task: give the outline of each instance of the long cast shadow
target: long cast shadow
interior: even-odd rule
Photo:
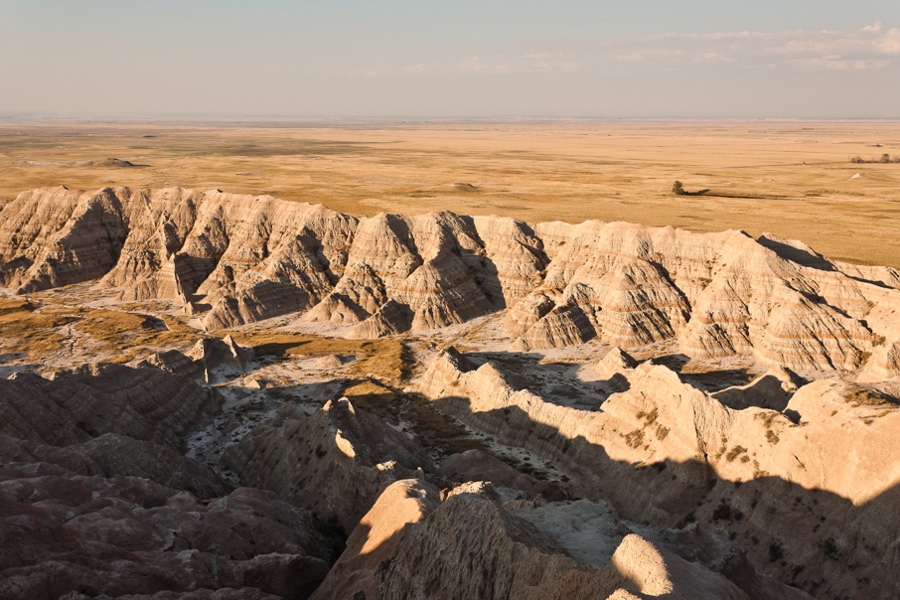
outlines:
[[[680,462],[666,460],[652,464],[633,464],[612,459],[601,445],[594,444],[579,436],[571,440],[551,426],[533,421],[526,412],[516,406],[475,413],[468,398],[453,396],[432,401],[438,409],[487,434],[525,448],[555,463],[570,476],[570,492],[588,499],[610,501],[623,518],[661,528],[681,527],[692,522],[716,529],[735,542],[754,567],[761,572],[823,598],[895,598],[900,592],[900,580],[893,576],[900,561],[900,547],[895,543],[900,535],[900,514],[895,510],[900,500],[900,486],[895,486],[858,507],[842,496],[824,490],[808,489],[778,477],[764,476],[742,483],[722,479],[709,464],[695,460]]]

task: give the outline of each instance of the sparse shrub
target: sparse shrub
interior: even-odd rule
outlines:
[[[770,562],[775,562],[783,558],[784,554],[783,552],[783,548],[780,541],[776,539],[771,542],[768,548],[768,557]]]
[[[662,425],[658,425],[656,430],[656,434],[657,438],[661,441],[665,439],[669,433],[670,429]]]
[[[658,409],[654,408],[653,410],[649,412],[639,411],[636,415],[638,419],[646,419],[647,425],[651,425],[657,421],[658,415]]]
[[[758,414],[757,417],[763,420],[766,427],[771,429],[772,424],[778,417],[780,414],[774,411],[769,411],[768,414]]]
[[[733,509],[723,498],[718,507],[713,511],[712,516],[713,520],[739,521],[743,519],[744,515],[741,511]]]
[[[880,163],[884,164],[900,162],[900,158],[892,158],[889,153],[883,153],[880,158],[867,159],[860,156],[851,157],[849,162],[856,164],[867,164]]]
[[[672,192],[676,195],[686,195],[686,193],[681,182],[676,180],[673,185]]]
[[[845,401],[855,407],[865,406],[872,407],[879,407],[887,409],[893,409],[898,406],[892,399],[884,395],[878,391],[857,386],[845,397]]]
[[[732,462],[738,458],[742,454],[747,452],[747,449],[739,445],[731,449],[726,456],[726,460],[729,462]]]
[[[777,444],[781,439],[769,428],[766,432],[766,438],[769,443],[773,445]]]
[[[836,543],[834,539],[830,537],[823,542],[823,552],[826,559],[833,560],[837,560],[838,556],[838,551]]]
[[[713,520],[730,520],[732,515],[731,507],[723,499],[713,512],[712,515]]]
[[[643,444],[644,438],[644,432],[639,429],[635,429],[635,430],[623,436],[628,446],[634,448],[638,448]]]

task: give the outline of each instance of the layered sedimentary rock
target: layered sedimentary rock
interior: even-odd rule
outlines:
[[[654,229],[618,223],[608,224],[590,222],[579,225],[542,224],[536,228],[537,234],[553,238],[559,247],[549,265],[544,283],[511,311],[508,316],[511,332],[521,334],[533,348],[546,348],[598,336],[603,340],[627,348],[676,337],[685,353],[698,359],[746,355],[798,370],[835,369],[856,369],[877,340],[874,321],[865,318],[879,300],[896,301],[896,292],[867,281],[847,276],[834,267],[806,266],[778,253],[786,243],[772,249],[741,232],[694,234],[670,228]],[[570,330],[560,339],[553,336]]]
[[[558,486],[550,482],[536,482],[530,477],[520,472],[510,465],[485,452],[475,449],[471,449],[462,453],[450,455],[442,461],[437,474],[452,482],[472,482],[487,481],[499,486],[522,492],[526,497],[531,498],[542,495],[551,499],[562,494]]]
[[[152,596],[159,593],[227,599],[250,598],[306,598],[326,575],[332,550],[312,514],[276,499],[273,493],[250,489],[233,490],[209,466],[182,455],[184,436],[205,425],[220,408],[221,398],[188,377],[149,366],[139,368],[102,364],[58,373],[51,379],[26,374],[0,380],[0,593],[0,597],[54,600],[68,594],[75,598]]]
[[[125,476],[145,479],[169,488],[187,491],[200,498],[207,499],[226,494],[229,489],[210,468],[180,454],[167,447],[117,434],[107,433],[86,442],[60,447],[12,437],[8,435],[0,435],[0,459],[4,463],[43,463],[61,466],[75,475],[94,476],[109,478]]]
[[[128,234],[120,198],[111,190],[105,189],[93,194],[80,194],[62,187],[23,193],[14,201],[5,206],[0,219],[0,284],[25,292],[55,287],[101,277],[115,265]]]
[[[740,538],[757,565],[769,562],[766,573],[835,596],[866,590],[880,598],[889,598],[899,590],[876,573],[900,558],[890,542],[900,533],[900,518],[884,508],[894,501],[900,482],[900,457],[892,441],[900,430],[900,409],[894,402],[835,378],[815,381],[796,389],[786,375],[772,372],[750,385],[723,390],[711,396],[687,384],[665,366],[645,362],[634,368],[620,351],[596,367],[599,373],[621,375],[623,391],[610,395],[597,411],[586,411],[554,403],[527,390],[515,391],[498,368],[489,362],[477,367],[452,349],[439,355],[421,379],[420,390],[441,410],[504,443],[522,447],[558,465],[571,479],[570,489],[589,498],[607,498],[626,518],[645,519],[669,527],[688,518],[720,523]],[[828,562],[841,561],[856,565],[854,573],[836,576]],[[847,538],[860,535],[868,541],[856,546]]]
[[[751,596],[721,575],[683,559],[635,534],[617,536],[615,551],[601,564],[575,559],[551,531],[541,530],[509,505],[501,506],[490,486],[470,484],[450,491],[446,500],[438,504],[436,490],[421,482],[399,481],[385,491],[348,540],[348,548],[313,598],[320,600],[355,597],[376,598],[491,598],[495,599],[612,598],[646,597],[747,599]],[[754,593],[754,598],[809,598],[801,592],[775,584],[772,593]],[[546,506],[546,511],[567,510],[567,506]]]
[[[312,416],[306,417],[303,412],[291,406],[285,407],[275,419],[260,426],[229,450],[222,460],[223,465],[236,474],[242,484],[272,490],[282,498],[312,511],[323,519],[333,519],[349,533],[370,507],[385,484],[408,475],[430,461],[406,436],[395,431],[372,414],[356,408],[345,398],[328,402]]]
[[[328,572],[328,550],[309,515],[278,500],[270,493],[241,488],[226,496],[205,503],[192,495],[134,477],[106,478],[77,476],[59,467],[12,464],[0,467],[0,512],[4,542],[0,555],[0,597],[54,600],[75,590],[87,597],[118,597],[132,594],[187,593],[196,590],[218,590],[221,598],[259,597],[306,598]]]
[[[201,387],[188,378],[151,367],[131,368],[119,365],[100,364],[70,371],[56,372],[52,379],[19,374],[10,379],[0,379],[0,459],[5,463],[43,463],[57,465],[76,475],[107,477],[123,476],[144,478],[170,488],[189,491],[203,499],[225,494],[228,488],[210,468],[181,455],[184,437],[207,422],[219,410],[221,399],[216,393]]]
[[[410,329],[413,321],[413,314],[408,305],[402,304],[393,300],[388,300],[372,315],[353,327],[348,331],[347,336],[352,339],[371,339],[399,334]]]
[[[311,597],[316,600],[352,598],[356,595],[373,599],[378,597],[376,573],[382,563],[391,560],[405,541],[408,525],[422,522],[439,504],[439,491],[433,486],[423,481],[411,480],[401,480],[388,485],[349,536],[346,548],[323,583]]]
[[[182,447],[183,437],[208,420],[219,410],[221,399],[215,391],[201,387],[188,377],[176,376],[153,367],[133,368],[107,362],[53,374],[50,380],[31,374],[17,374],[11,379],[0,379],[0,433],[24,440],[59,446],[84,442],[103,433],[113,433],[176,448]]]
[[[167,372],[209,383],[212,379],[212,372],[223,367],[230,369],[234,373],[246,373],[254,356],[253,349],[238,345],[230,334],[223,339],[211,338],[200,338],[187,353],[171,350],[155,353],[147,358],[140,361],[137,366],[147,366],[160,369]]]
[[[318,598],[535,597],[668,597],[803,598],[773,578],[826,598],[896,598],[899,481],[900,275],[896,270],[830,261],[799,242],[732,231],[709,235],[620,223],[525,223],[513,219],[436,213],[411,217],[385,214],[358,219],[317,206],[212,191],[107,189],[85,194],[60,188],[23,193],[0,210],[0,284],[3,295],[26,294],[73,283],[94,282],[41,299],[47,316],[83,310],[91,284],[103,288],[103,302],[146,301],[147,312],[191,315],[185,324],[207,329],[195,346],[135,357],[130,366],[105,364],[0,380],[0,538],[0,596],[44,597],[179,594],[227,598],[306,597],[325,575],[333,550],[319,534],[352,531],[346,550],[318,593]],[[277,322],[252,326],[254,336],[285,327],[349,338],[407,335],[401,360],[429,358],[425,371],[410,366],[371,406],[385,420],[338,397],[350,386],[365,388],[387,362],[370,352],[376,345],[336,340],[308,343],[309,356],[266,354],[258,361],[223,331],[275,317]],[[27,369],[26,360],[54,366],[17,349],[1,356],[5,373]],[[61,326],[52,333],[92,352],[92,333]],[[464,356],[444,343],[458,336],[474,353]],[[284,346],[280,341],[260,344],[262,353]]]
[[[547,349],[597,340],[627,349],[671,341],[686,355],[700,359],[742,357],[800,371],[865,369],[869,377],[900,377],[895,309],[900,305],[900,277],[894,269],[856,266],[828,260],[802,244],[767,234],[755,241],[744,233],[696,234],[674,229],[604,222],[528,224],[508,218],[460,216],[447,212],[411,217],[384,214],[359,220],[318,206],[280,201],[269,196],[253,197],[172,188],[159,190],[106,189],[84,194],[60,188],[24,192],[0,213],[0,284],[23,293],[93,279],[120,290],[124,299],[170,298],[213,330],[290,314],[352,328],[351,337],[379,336],[444,327],[503,309],[509,335],[520,338],[517,348]]]
[[[273,198],[194,192],[178,188],[153,191],[107,188],[89,195],[58,189],[23,193],[0,214],[0,261],[3,285],[24,292],[102,277],[102,284],[123,288],[125,298],[167,297],[182,301],[190,313],[210,305],[202,320],[207,328],[218,329],[285,314],[310,312],[307,319],[347,324],[370,321],[352,334],[377,336],[452,325],[506,307],[509,333],[522,337],[526,346],[540,349],[580,343],[593,338],[626,348],[675,339],[687,354],[702,359],[744,355],[797,370],[858,369],[892,330],[880,306],[899,304],[896,272],[830,262],[801,244],[766,235],[756,241],[741,232],[694,234],[674,229],[591,222],[575,225],[548,223],[533,227],[515,220],[439,213],[417,217],[385,215],[359,220],[316,206],[282,202]],[[897,376],[895,360],[879,358],[881,374]],[[403,312],[380,310],[391,300],[412,313],[411,321]]]

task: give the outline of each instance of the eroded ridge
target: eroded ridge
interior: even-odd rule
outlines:
[[[284,202],[268,196],[254,197],[180,189],[140,190],[116,187],[85,194],[59,188],[25,192],[0,211],[0,285],[25,293],[98,278],[101,286],[120,288],[123,300],[174,299],[211,331],[295,313],[298,319],[349,327],[351,336],[366,338],[439,329],[505,309],[505,330],[521,350],[559,348],[595,340],[627,349],[665,342],[694,359],[746,358],[799,371],[864,369],[871,379],[900,375],[900,329],[898,322],[900,274],[891,268],[858,266],[827,260],[802,244],[765,235],[755,241],[742,231],[707,234],[618,223],[528,223],[500,217],[467,217],[444,212],[412,217],[383,214],[362,220],[315,205]]]
[[[591,367],[607,381],[618,379],[617,390],[595,409],[587,410],[547,400],[529,390],[512,387],[502,369],[489,361],[478,364],[451,348],[437,355],[420,380],[418,390],[439,409],[500,443],[524,449],[562,469],[577,497],[609,501],[626,519],[649,520],[676,529],[686,522],[716,523],[729,530],[730,539],[743,540],[742,549],[757,564],[774,563],[768,568],[783,580],[802,582],[814,589],[829,581],[827,595],[848,592],[861,580],[876,580],[880,569],[898,559],[891,541],[900,524],[895,515],[874,516],[896,499],[900,459],[892,439],[900,427],[900,406],[893,400],[859,390],[856,385],[832,377],[798,385],[783,371],[769,371],[748,384],[710,393],[688,384],[676,372],[651,360],[637,364],[617,348]],[[851,553],[840,559],[854,565],[853,574],[834,575],[836,544]],[[850,530],[867,541],[863,545],[844,544]],[[785,562],[772,559],[773,547],[793,559]]]
[[[0,211],[0,515],[0,596],[48,599],[211,597],[219,600],[427,598],[731,598],[738,600],[871,597],[886,600],[900,596],[897,500],[900,478],[900,276],[895,270],[829,261],[801,243],[732,231],[709,235],[619,223],[537,223],[442,213],[357,219],[317,206],[212,191],[106,189],[86,194],[61,188],[23,193]]]

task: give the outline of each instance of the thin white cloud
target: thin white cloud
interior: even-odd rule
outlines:
[[[707,64],[736,63],[748,66],[788,67],[804,69],[854,70],[887,68],[895,64],[894,58],[900,56],[900,28],[885,29],[879,21],[859,29],[844,31],[822,31],[796,30],[772,32],[748,31],[679,34],[673,33],[616,39],[604,45],[597,59],[606,62],[652,62],[670,66],[682,63]]]
[[[794,64],[800,68],[812,70],[836,70],[840,71],[853,70],[859,70],[882,69],[890,66],[890,60],[884,59],[844,59],[839,56],[829,56],[820,58],[812,58],[794,59]]]
[[[500,74],[506,74],[511,72],[511,62],[502,55],[495,55],[490,57],[486,57],[474,56],[468,59],[462,61],[457,65],[460,71],[472,73],[493,75]]]
[[[492,75],[516,73],[561,72],[565,73],[577,71],[580,67],[580,63],[563,52],[529,52],[517,56],[501,55],[495,55],[487,57],[475,56],[458,63],[458,68],[462,73]]]
[[[697,52],[693,57],[693,62],[699,64],[732,63],[738,61],[735,57],[727,55],[726,53],[715,49],[708,49]]]
[[[374,65],[376,66],[371,66],[362,70],[361,75],[366,78],[378,78],[386,76],[388,73],[388,68],[384,65]]]
[[[639,62],[651,60],[657,61],[680,58],[685,52],[680,49],[650,47],[615,53],[612,58],[617,61],[630,61]]]
[[[469,75],[500,75],[518,73],[565,73],[577,71],[581,65],[564,52],[530,52],[517,55],[507,55],[475,56],[459,61],[453,66],[446,66],[441,62],[426,62],[392,67],[381,64],[368,67],[350,72],[351,77],[376,78],[399,78],[424,77],[450,73]]]
[[[387,65],[381,64],[369,66],[361,69],[351,71],[349,74],[352,77],[360,77],[370,79],[379,79],[405,77],[421,77],[441,71],[442,67],[441,62],[432,62],[430,63],[419,63],[397,67],[392,67]]]
[[[401,70],[404,74],[411,75],[424,75],[436,72],[441,70],[442,66],[440,62],[433,62],[431,63],[419,63],[412,65],[407,65],[402,67]]]
[[[878,48],[885,54],[895,56],[900,56],[900,28],[891,28],[878,42]]]
[[[452,75],[498,76],[511,74],[546,73],[571,73],[592,67],[614,64],[635,68],[643,64],[671,70],[687,65],[713,68],[717,65],[732,65],[736,68],[748,68],[818,70],[860,70],[885,69],[900,64],[900,28],[887,28],[879,21],[863,27],[844,31],[799,29],[770,32],[744,30],[733,32],[677,33],[613,38],[601,41],[592,51],[539,51],[470,56],[462,59],[395,65],[379,64],[362,68],[351,73],[353,77],[374,78],[421,78]]]

